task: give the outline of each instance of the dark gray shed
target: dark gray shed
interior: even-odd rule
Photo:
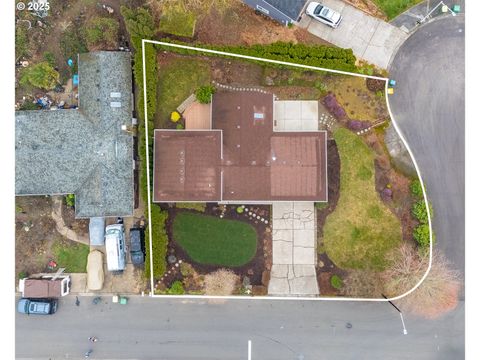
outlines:
[[[243,2],[255,10],[260,12],[272,18],[285,25],[287,25],[292,22],[297,21],[301,14],[303,8],[307,0],[243,0]]]

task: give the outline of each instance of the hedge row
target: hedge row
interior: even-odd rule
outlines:
[[[419,179],[414,179],[410,185],[410,191],[413,197],[418,200],[412,205],[411,211],[412,215],[419,223],[413,230],[413,237],[419,246],[424,249],[429,247],[430,243],[430,229],[428,223],[428,217],[426,204],[423,198],[423,193]],[[433,209],[429,203],[429,209],[431,218],[433,218]],[[432,240],[435,244],[435,235],[436,234],[432,233]]]
[[[145,126],[148,126],[149,140],[149,149],[150,169],[153,169],[153,145],[154,119],[156,110],[157,80],[156,48],[150,43],[145,43],[145,58],[147,97],[147,107],[148,119],[145,118],[144,103],[143,72],[142,39],[147,39],[152,37],[154,33],[154,24],[151,15],[144,8],[132,9],[122,6],[121,11],[135,51],[133,68],[138,97],[137,102],[137,109],[139,121],[138,126],[138,133],[139,155],[141,164],[140,177],[140,192],[145,204],[148,204],[148,196],[146,162],[146,155]],[[165,257],[166,257],[168,239],[165,228],[165,223],[168,213],[155,204],[151,204],[152,249],[154,254],[153,259],[153,275],[155,279],[162,276],[166,269]],[[149,233],[147,226],[146,237],[146,250],[145,277],[150,278],[150,256]],[[153,181],[153,172],[151,172],[151,182]]]
[[[238,46],[230,46],[212,45],[197,43],[196,46],[207,49],[239,54],[270,59],[293,63],[346,71],[356,71],[358,70],[355,64],[356,60],[352,50],[326,46],[324,45],[313,45],[297,44],[282,42],[278,42],[266,45]],[[157,48],[182,54],[193,55],[197,55],[201,54],[220,57],[231,57],[229,56],[209,53],[193,50],[177,48],[158,44],[156,44]],[[182,42],[170,39],[162,39],[163,42],[167,42],[175,44],[190,45]],[[285,68],[289,65],[274,64],[270,63],[269,66]],[[262,61],[252,60],[249,61],[263,65],[267,64]]]

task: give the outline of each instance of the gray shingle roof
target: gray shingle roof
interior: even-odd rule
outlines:
[[[48,195],[74,193],[76,197],[76,217],[125,216],[133,214],[134,193],[133,172],[133,140],[131,135],[121,129],[121,125],[131,125],[132,115],[132,88],[130,54],[122,52],[95,52],[79,55],[79,109],[60,110],[16,111],[16,195]]]

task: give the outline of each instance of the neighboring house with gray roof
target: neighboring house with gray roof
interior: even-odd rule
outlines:
[[[243,2],[252,8],[261,13],[268,16],[285,25],[287,25],[290,23],[298,21],[304,6],[307,0],[243,0]]]
[[[134,201],[134,185],[133,138],[131,133],[125,130],[132,126],[132,83],[130,54],[123,52],[101,52],[84,53],[78,56],[79,83],[78,87],[79,99],[79,109],[24,111],[18,111],[15,116],[16,126],[15,144],[16,170],[15,191],[16,195],[40,195],[75,194],[75,209],[77,218],[96,217],[112,217],[133,215]]]

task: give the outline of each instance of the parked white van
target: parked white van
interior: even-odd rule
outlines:
[[[107,267],[108,271],[123,271],[126,266],[126,260],[125,237],[124,228],[123,224],[114,224],[106,227],[105,236],[105,243],[107,262]]]

